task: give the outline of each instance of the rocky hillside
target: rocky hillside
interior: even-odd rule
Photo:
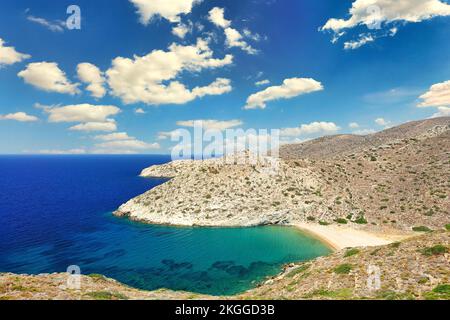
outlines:
[[[347,249],[306,263],[288,265],[283,273],[275,278],[268,280],[257,288],[240,295],[232,297],[222,297],[226,299],[380,299],[386,300],[399,299],[450,299],[450,281],[449,258],[450,232],[439,231],[408,240],[380,247]],[[67,274],[59,274],[32,276],[5,274],[0,274],[0,300],[9,299],[29,299],[38,300],[42,299],[75,300],[175,299],[208,299],[214,297],[164,290],[149,292],[136,290],[99,275],[82,276],[80,290],[66,289]]]
[[[54,274],[45,274],[34,276],[26,275],[4,274],[0,274],[0,300],[168,300],[172,299],[179,300],[201,299],[208,297],[190,293],[176,292],[165,290],[161,290],[149,292],[133,289],[114,280],[95,274],[87,276],[81,276],[79,290],[67,288],[67,284],[68,274],[62,273],[56,273]]]
[[[168,176],[174,179],[130,201],[119,208],[115,214],[144,222],[161,224],[212,226],[244,226],[270,224],[294,224],[298,222],[319,223],[323,225],[334,224],[345,224],[353,228],[383,231],[419,231],[442,228],[450,219],[450,117],[410,123],[369,136],[339,136],[322,138],[299,145],[285,146],[281,152],[283,159],[266,159],[255,164],[228,164],[221,159],[201,161],[180,161],[161,166],[152,167],[143,171],[143,177]],[[276,162],[276,169],[272,166]]]

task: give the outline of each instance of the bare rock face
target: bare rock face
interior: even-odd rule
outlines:
[[[279,159],[268,157],[255,160],[248,152],[230,158],[199,161],[177,161],[145,169],[141,175],[145,177],[171,177],[170,181],[153,189],[121,206],[115,214],[148,223],[189,226],[248,226],[272,224],[291,224],[308,221],[324,224],[344,224],[357,229],[398,230],[411,232],[413,228],[423,226],[433,229],[438,229],[450,222],[449,180],[450,168],[450,117],[410,123],[365,137],[346,136],[326,137],[300,145],[284,146],[286,156]]]

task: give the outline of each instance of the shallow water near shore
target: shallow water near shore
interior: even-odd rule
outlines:
[[[113,217],[111,212],[128,200],[164,182],[164,179],[144,179],[137,176],[143,168],[156,164],[160,164],[171,160],[164,156],[1,156],[0,164],[0,272],[27,273],[31,274],[63,272],[71,265],[79,265],[83,274],[99,273],[140,289],[152,290],[163,288],[217,295],[228,295],[242,292],[254,286],[268,276],[276,275],[285,263],[309,260],[329,253],[330,249],[319,241],[293,228],[282,227],[228,228],[184,228],[147,225]]]

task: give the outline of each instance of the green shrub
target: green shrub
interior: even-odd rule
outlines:
[[[328,226],[330,224],[328,222],[324,221],[319,221],[319,224],[324,226]]]
[[[425,226],[415,226],[417,227],[413,227],[412,230],[416,232],[429,232],[433,231],[429,228]]]
[[[298,274],[302,273],[307,270],[310,266],[311,265],[305,264],[304,264],[293,270],[289,272],[286,276],[287,278],[291,278],[297,275]]]
[[[436,287],[430,292],[424,294],[425,299],[430,300],[440,300],[438,299],[446,300],[450,300],[450,284],[441,284]]]
[[[426,248],[421,251],[423,255],[428,256],[439,255],[447,253],[449,251],[447,247],[442,245],[437,245],[435,246]]]
[[[104,276],[100,274],[89,274],[91,275],[87,275],[91,278],[95,280],[102,280],[106,279],[105,276]]]
[[[88,296],[96,300],[128,300],[128,297],[120,293],[104,291],[98,291],[96,292],[91,292],[87,293]]]
[[[446,224],[445,227],[447,231],[450,231],[450,224]]]
[[[307,218],[308,221],[315,221],[316,220],[315,217],[309,216]]]
[[[360,250],[356,248],[354,248],[347,250],[347,251],[344,256],[345,257],[349,257],[357,254],[361,251]]]
[[[365,218],[364,216],[360,216],[359,218],[354,221],[354,223],[361,224],[367,224],[368,222]]]
[[[335,268],[334,271],[337,274],[349,274],[352,269],[352,265],[348,264],[342,264]]]
[[[339,218],[334,221],[340,224],[346,224],[348,223],[346,219],[342,218]]]
[[[414,295],[408,292],[397,292],[389,290],[384,290],[386,291],[382,291],[378,292],[377,297],[378,299],[391,300],[413,300],[415,299]]]
[[[401,244],[400,242],[395,242],[391,244],[391,247],[394,248],[399,248]]]

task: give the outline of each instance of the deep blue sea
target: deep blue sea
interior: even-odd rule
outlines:
[[[64,272],[71,265],[79,265],[83,274],[100,273],[137,288],[150,290],[165,288],[218,295],[239,293],[250,288],[268,276],[277,274],[284,263],[307,260],[327,254],[331,251],[321,243],[292,228],[274,227],[242,228],[181,228],[154,226],[132,222],[112,216],[112,212],[128,200],[164,182],[162,179],[146,179],[138,177],[141,170],[151,165],[164,163],[170,160],[168,156],[0,156],[0,272],[26,273],[30,274]]]

